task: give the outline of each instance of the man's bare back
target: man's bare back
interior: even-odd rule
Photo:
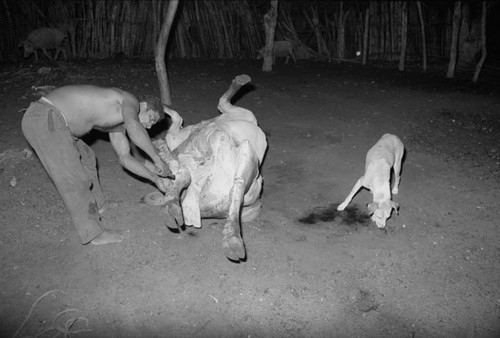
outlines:
[[[93,129],[97,129],[103,131],[115,131],[115,127],[123,125],[124,121],[122,112],[125,111],[137,115],[139,108],[139,103],[135,97],[129,93],[116,88],[105,88],[89,85],[72,85],[55,89],[45,97],[62,111],[67,121],[69,127],[75,137],[81,137],[88,133]]]

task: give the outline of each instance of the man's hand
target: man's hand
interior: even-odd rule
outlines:
[[[168,192],[171,185],[171,181],[167,179],[159,177],[157,177],[154,183],[155,183],[159,190],[163,192],[164,193]]]
[[[167,177],[171,178],[174,177],[169,167],[166,163],[161,160],[159,160],[155,162],[155,169],[154,173],[161,177]]]

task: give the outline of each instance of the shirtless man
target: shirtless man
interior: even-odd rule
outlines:
[[[60,194],[80,238],[82,244],[92,243],[96,245],[121,242],[122,237],[118,231],[105,230],[101,227],[99,214],[103,212],[106,207],[97,173],[95,156],[91,148],[80,139],[93,129],[109,133],[110,142],[118,156],[121,165],[129,171],[154,183],[162,191],[166,191],[165,182],[159,177],[165,177],[171,174],[167,164],[161,160],[152,143],[146,130],[165,116],[160,99],[151,96],[139,102],[135,96],[125,91],[115,88],[103,88],[90,85],[72,85],[55,89],[47,95],[29,106],[22,120],[22,132],[37,154]],[[155,164],[156,172],[152,172],[130,154],[130,140],[147,154]]]

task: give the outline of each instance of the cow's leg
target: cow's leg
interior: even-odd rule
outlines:
[[[223,232],[223,245],[226,256],[231,260],[238,261],[245,258],[246,255],[243,241],[241,237],[240,215],[244,199],[245,194],[250,188],[254,180],[258,175],[259,172],[258,159],[248,140],[244,140],[239,146],[236,160],[234,180],[229,196],[229,203],[228,217]]]
[[[262,190],[262,176],[259,175],[253,182],[249,190],[245,194],[244,205],[242,209],[241,216],[241,222],[249,222],[253,220],[258,217],[260,213],[262,208],[262,204],[260,198]]]
[[[241,119],[249,121],[257,125],[256,119],[252,112],[244,108],[232,105],[230,101],[236,92],[244,85],[251,81],[250,76],[243,74],[235,77],[232,82],[228,90],[220,97],[218,105],[218,110],[223,114],[224,118],[228,120],[235,119]]]
[[[170,228],[176,229],[184,224],[184,220],[182,210],[180,203],[180,197],[181,193],[191,182],[191,176],[189,170],[186,168],[180,168],[178,172],[175,174],[175,178],[173,186],[166,192],[164,197],[165,205],[164,211],[165,215],[165,225]]]
[[[180,168],[175,175],[175,179],[165,194],[158,191],[155,191],[148,194],[141,199],[142,202],[151,205],[164,206],[165,220],[165,224],[167,227],[176,229],[180,226],[184,224],[184,220],[181,206],[180,205],[180,198],[181,192],[191,183],[191,176],[189,170],[185,168]]]
[[[219,104],[221,102],[229,102],[236,92],[244,85],[251,81],[251,79],[248,75],[244,74],[243,75],[239,75],[234,78],[228,90],[223,94],[219,100]]]

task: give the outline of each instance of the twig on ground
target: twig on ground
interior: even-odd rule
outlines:
[[[60,292],[64,293],[64,291],[60,290],[52,290],[45,293],[36,300],[32,305],[28,313],[28,314],[14,335],[13,338],[15,338],[19,333],[30,317],[34,309],[39,302],[47,296],[56,292]]]
[[[71,328],[80,320],[84,322],[86,327],[88,326],[89,322],[87,318],[80,315],[81,311],[75,308],[68,308],[58,313],[54,319],[52,326],[44,330],[35,336],[37,338],[42,336],[48,332],[55,330],[58,332],[53,336],[56,337],[62,333],[64,337],[70,338],[72,334],[77,334],[79,333],[91,331],[90,329],[83,329],[71,331]],[[12,338],[16,338],[28,320],[31,316],[34,309],[39,302],[47,296],[56,292],[66,293],[61,290],[52,290],[45,293],[36,300],[32,305],[26,317]],[[70,312],[76,312],[78,313],[77,317],[73,317],[67,320],[63,325],[59,325],[57,322],[60,317]]]

